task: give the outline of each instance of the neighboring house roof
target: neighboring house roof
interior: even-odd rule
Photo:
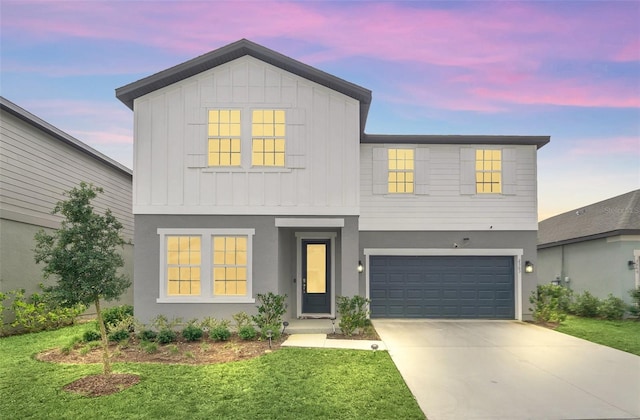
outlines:
[[[640,234],[640,189],[558,215],[539,222],[538,239],[538,249],[548,248],[550,247],[619,235]]]
[[[503,135],[394,135],[364,134],[360,143],[385,144],[391,144],[395,143],[404,144],[479,144],[504,145],[536,145],[538,149],[550,142],[550,136],[525,136]]]
[[[107,165],[132,177],[132,170],[94,149],[36,116],[10,101],[0,95],[0,109],[11,114],[36,128],[98,160]]]
[[[365,125],[371,100],[371,91],[362,87],[344,80],[245,39],[233,43],[127,85],[116,89],[116,97],[126,105],[133,110],[134,99],[182,80],[244,56],[248,55],[296,75],[312,81],[360,101],[360,109],[361,131]]]

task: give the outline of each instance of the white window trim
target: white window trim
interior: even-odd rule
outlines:
[[[192,229],[160,228],[156,230],[160,238],[159,296],[156,300],[157,303],[255,303],[252,292],[252,266],[253,248],[252,243],[255,229]],[[167,290],[166,237],[170,235],[201,236],[201,296],[169,296]],[[213,262],[212,241],[213,236],[247,236],[247,296],[214,296],[213,291]]]
[[[363,252],[365,256],[365,298],[370,299],[370,256],[466,256],[512,256],[514,259],[514,292],[515,314],[517,320],[522,321],[523,317],[522,286],[522,258],[524,253],[523,249],[516,248],[512,249],[473,249],[469,248],[461,249],[427,248],[365,248]]]

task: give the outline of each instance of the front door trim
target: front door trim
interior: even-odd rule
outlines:
[[[337,232],[296,232],[296,277],[298,280],[296,283],[296,312],[297,318],[307,317],[312,318],[335,318],[335,253]],[[315,313],[306,314],[302,312],[302,240],[312,240],[314,239],[324,239],[330,241],[330,281],[330,291],[331,309],[330,313],[323,314]]]

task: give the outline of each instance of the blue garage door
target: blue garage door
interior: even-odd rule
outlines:
[[[370,256],[370,282],[371,316],[375,318],[446,318],[469,319],[515,319],[514,290],[514,270],[513,257],[493,256]]]

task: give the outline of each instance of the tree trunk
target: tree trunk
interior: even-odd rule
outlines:
[[[99,326],[102,338],[103,354],[103,374],[110,374],[112,371],[110,362],[110,358],[108,348],[108,339],[106,329],[103,318],[101,312],[99,298],[95,299],[96,314],[97,312],[97,319]]]

